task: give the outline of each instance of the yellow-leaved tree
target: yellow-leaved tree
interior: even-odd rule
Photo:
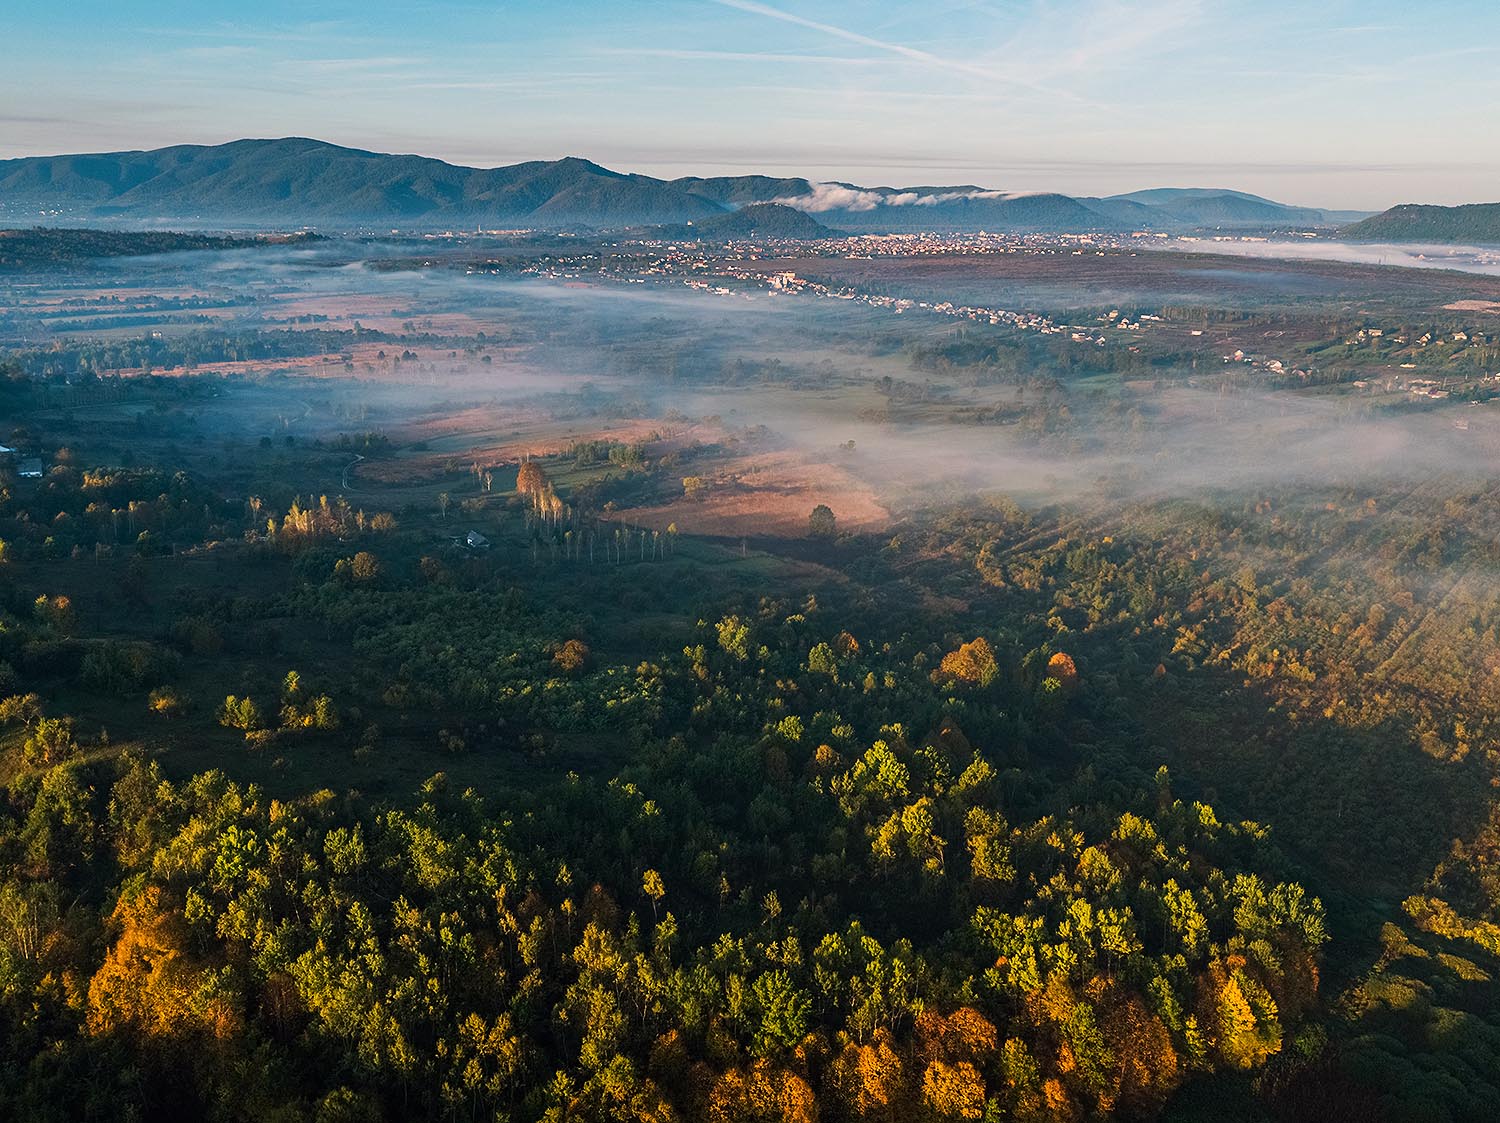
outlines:
[[[127,1032],[158,1040],[203,1032],[219,1038],[231,1038],[240,1032],[241,1020],[237,998],[223,986],[217,975],[190,956],[185,921],[160,887],[150,886],[139,892],[120,897],[110,921],[119,934],[89,985],[87,1019],[89,1032],[96,1034]]]

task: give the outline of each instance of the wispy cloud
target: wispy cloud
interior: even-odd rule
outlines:
[[[346,34],[355,25],[344,22],[331,20],[268,28],[256,28],[230,22],[221,22],[199,27],[162,27],[143,29],[146,34],[172,37],[282,43],[327,43],[338,40],[350,42],[358,41],[357,37]]]
[[[71,119],[63,117],[15,115],[6,114],[0,116],[0,124],[13,125],[49,125],[68,124],[72,123]]]
[[[809,64],[819,66],[868,66],[880,64],[888,60],[877,58],[754,51],[735,51],[700,49],[648,48],[605,48],[599,54],[638,57],[662,58],[689,61],[699,60],[781,64]]]
[[[460,79],[402,80],[396,88],[411,90],[498,92],[524,93],[530,95],[559,95],[576,94],[581,87],[614,84],[619,80],[617,75],[605,73],[573,73],[548,76],[544,79],[529,76],[510,79]]]
[[[1167,55],[1189,55],[1202,50],[1202,44],[1194,42],[1187,32],[1204,22],[1204,0],[1147,0],[1143,3],[1127,3],[1122,0],[1093,0],[1089,3],[1042,8],[1042,15],[1019,26],[997,53],[1000,57],[1016,60],[1016,73],[1034,84],[1085,81],[1113,70],[1129,68],[1139,73],[1143,59]]]
[[[217,45],[189,47],[183,48],[177,53],[184,58],[214,61],[252,56],[259,53],[258,48],[242,44],[221,44]]]
[[[331,58],[317,59],[292,59],[286,61],[298,67],[325,73],[343,73],[370,70],[399,69],[425,65],[431,61],[423,58],[392,56],[376,56],[370,57]]]
[[[1005,71],[960,60],[946,58],[925,50],[873,37],[845,28],[800,16],[755,0],[712,0],[719,5],[818,32],[831,37],[883,52],[920,65],[949,73],[1001,83],[1051,95],[1056,93],[1026,79]]]

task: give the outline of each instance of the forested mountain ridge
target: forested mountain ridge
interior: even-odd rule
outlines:
[[[99,217],[132,217],[148,221],[179,217],[203,223],[410,223],[418,221],[520,223],[539,226],[604,225],[686,221],[724,211],[723,207],[674,189],[657,179],[611,172],[583,159],[537,161],[496,169],[463,168],[425,157],[378,154],[300,138],[277,140],[246,140],[213,147],[183,146],[152,151],[0,161],[0,200],[11,215],[27,207],[71,208]]]
[[[803,210],[830,226],[850,230],[1003,230],[1047,232],[1322,225],[1330,215],[1231,192],[1169,189],[1104,200],[1077,199],[1054,193],[1009,193],[972,186],[866,187],[762,176],[662,179],[616,172],[580,158],[530,162],[499,168],[469,168],[415,155],[386,155],[299,137],[113,153],[32,157],[0,161],[0,221],[19,222],[36,219],[191,224],[197,227],[280,226],[395,226],[408,229],[472,225],[541,228],[609,228],[695,222],[754,204],[777,203]]]
[[[1341,235],[1352,240],[1369,241],[1490,244],[1500,246],[1500,202],[1449,207],[1411,204],[1403,204],[1344,228]]]

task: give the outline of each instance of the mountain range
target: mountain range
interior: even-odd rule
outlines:
[[[465,226],[554,229],[688,226],[713,237],[817,237],[831,227],[850,232],[967,231],[1059,232],[1332,227],[1364,216],[1287,205],[1240,192],[1204,189],[1162,189],[1101,198],[1079,198],[1053,193],[1008,193],[975,186],[874,187],[757,175],[667,180],[613,171],[577,156],[482,170],[415,155],[386,155],[299,137],[113,153],[32,157],[0,161],[0,222],[164,224],[198,228],[285,227],[433,229]],[[747,207],[769,204],[779,209],[737,218]],[[788,210],[811,218],[801,223]]]

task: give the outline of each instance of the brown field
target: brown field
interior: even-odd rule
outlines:
[[[841,530],[877,531],[890,523],[890,513],[867,484],[835,465],[819,462],[795,451],[780,451],[733,459],[706,477],[708,485],[701,497],[679,499],[669,504],[630,510],[630,520],[658,529],[674,522],[683,533],[728,537],[744,535],[775,537],[806,537],[809,515],[815,506],[824,502],[835,512]]]
[[[404,452],[396,459],[366,461],[350,473],[351,482],[395,487],[417,478],[439,477],[452,460],[491,466],[515,464],[527,456],[544,457],[560,454],[580,440],[609,440],[635,444],[661,436],[664,426],[647,418],[600,425],[581,421],[561,422],[536,409],[525,407],[486,406],[465,408],[455,413],[433,414],[392,431],[402,441],[420,442],[425,449]],[[652,455],[661,455],[670,450],[670,442],[653,441]]]

